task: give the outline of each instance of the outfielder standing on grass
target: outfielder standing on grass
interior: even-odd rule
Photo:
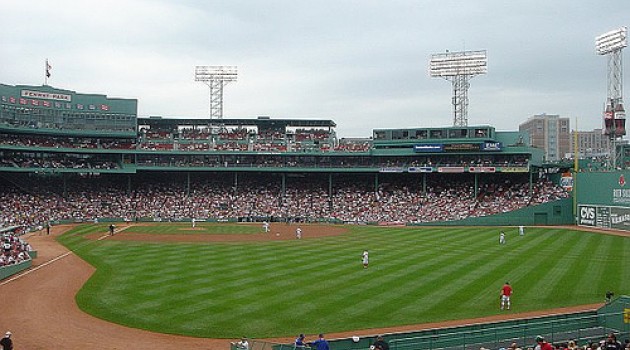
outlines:
[[[511,309],[510,308],[510,297],[513,291],[511,286],[510,286],[509,282],[505,282],[505,283],[501,289],[500,298],[501,302],[500,309],[503,310],[507,305],[507,310]]]
[[[365,250],[362,255],[362,261],[364,269],[366,269],[368,268],[369,260],[369,255],[368,250]]]
[[[296,239],[301,239],[302,237],[302,230],[299,226],[296,230]]]

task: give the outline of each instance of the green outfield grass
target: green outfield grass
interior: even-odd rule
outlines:
[[[506,228],[507,245],[498,245],[499,228],[411,228],[349,227],[350,233],[335,237],[281,241],[234,243],[148,243],[110,240],[88,241],[83,234],[106,231],[106,225],[88,225],[77,227],[60,238],[61,242],[98,269],[76,297],[79,307],[94,316],[128,326],[159,332],[201,337],[234,338],[244,335],[256,338],[286,336],[382,327],[485,316],[499,313],[499,290],[506,280],[514,287],[511,313],[601,302],[607,289],[619,294],[630,294],[630,238],[553,228],[528,228],[524,237],[519,237],[516,228]],[[213,225],[204,224],[204,234],[238,232],[249,226],[219,224]],[[178,232],[179,225],[160,224],[155,226],[133,228],[144,233]],[[370,251],[370,267],[364,271],[361,262],[361,253],[365,248]]]

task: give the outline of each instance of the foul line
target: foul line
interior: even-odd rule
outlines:
[[[23,272],[19,274],[13,276],[1,282],[0,283],[0,287],[5,285],[16,280],[36,271],[55,262],[68,256],[69,255],[73,254],[73,251],[69,251],[62,254],[42,264],[32,268],[30,268]],[[95,241],[99,241],[111,237],[113,237],[108,234],[100,237]],[[115,232],[115,234],[120,232],[132,226],[134,226],[130,225],[122,228]]]

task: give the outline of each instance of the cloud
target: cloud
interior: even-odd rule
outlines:
[[[100,1],[37,1],[3,3],[3,34],[0,39],[3,52],[0,74],[6,84],[42,84],[44,59],[49,58],[54,67],[50,85],[80,92],[139,99],[139,115],[204,118],[208,116],[208,88],[192,80],[195,65],[237,65],[239,72],[238,81],[224,88],[224,117],[247,118],[265,114],[273,117],[334,119],[341,137],[370,136],[375,128],[446,126],[452,124],[451,87],[449,82],[428,77],[427,68],[430,55],[436,52],[485,49],[488,53],[489,66],[488,75],[472,78],[469,93],[469,124],[492,124],[503,130],[514,130],[531,115],[545,112],[579,119],[580,129],[591,129],[601,126],[601,109],[606,97],[606,58],[594,54],[594,36],[628,23],[625,14],[630,13],[630,2],[622,0],[576,4],[569,0],[552,1],[460,1],[452,0],[334,1],[330,0],[311,2],[270,0],[265,2],[239,1]]]

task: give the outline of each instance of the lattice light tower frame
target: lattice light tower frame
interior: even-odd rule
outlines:
[[[604,128],[604,134],[609,137],[610,143],[610,148],[609,167],[614,169],[619,163],[617,148],[620,140],[626,135],[625,124],[625,110],[623,104],[623,78],[622,55],[622,49],[627,47],[627,27],[621,27],[620,29],[613,30],[596,37],[595,42],[596,50],[597,54],[607,56],[608,60],[607,65],[607,96],[603,114]]]
[[[223,120],[223,94],[224,86],[231,82],[237,81],[237,66],[196,66],[195,71],[195,81],[203,82],[205,84],[210,88],[210,119]]]
[[[468,108],[469,100],[468,98],[469,80],[475,76],[487,73],[487,57],[486,50],[449,52],[432,55],[430,60],[429,69],[430,76],[443,78],[452,82],[453,95],[452,99],[454,119],[453,120],[453,126],[468,126]]]

